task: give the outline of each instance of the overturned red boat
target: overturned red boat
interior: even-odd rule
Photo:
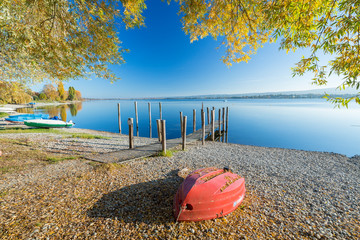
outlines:
[[[197,221],[213,219],[227,215],[236,209],[240,204],[242,202],[245,195],[245,179],[233,173],[227,168],[221,169],[211,167],[192,171],[186,178],[179,188],[174,199],[174,215],[177,221]]]

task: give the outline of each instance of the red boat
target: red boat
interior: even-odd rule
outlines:
[[[211,167],[202,169],[196,170],[189,174],[179,188],[174,199],[174,215],[177,221],[197,221],[213,219],[227,215],[236,209],[240,204],[242,202],[245,195],[245,179],[233,173],[227,168],[221,169]]]

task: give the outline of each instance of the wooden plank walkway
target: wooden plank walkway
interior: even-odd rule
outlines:
[[[128,149],[117,151],[89,156],[85,156],[86,159],[99,162],[106,163],[110,163],[123,162],[140,158],[153,156],[158,154],[162,150],[162,146],[160,142],[153,144],[137,147],[133,149]],[[189,143],[196,141],[201,140],[202,136],[202,131],[201,129],[186,136],[186,142]],[[166,141],[167,151],[171,149],[182,144],[182,138],[177,138],[175,139],[170,139]],[[205,125],[205,137],[211,132],[211,125]],[[220,121],[215,121],[215,130],[218,125]]]

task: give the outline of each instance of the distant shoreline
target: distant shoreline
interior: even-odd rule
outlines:
[[[156,97],[134,98],[84,98],[84,101],[103,100],[225,100],[248,99],[324,99],[325,94],[299,94],[301,95],[293,94],[283,94],[273,95],[269,94],[271,95],[264,95],[242,96],[222,96],[224,95],[218,96],[199,96],[177,97]],[[349,98],[355,96],[351,94],[338,94],[336,95],[331,95],[331,97],[336,97]]]

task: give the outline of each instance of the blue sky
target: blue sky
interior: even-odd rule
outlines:
[[[229,68],[220,60],[225,52],[224,48],[216,49],[221,43],[221,39],[216,41],[209,37],[190,44],[190,39],[182,30],[177,3],[173,2],[169,5],[159,0],[146,0],[147,8],[144,13],[146,27],[127,30],[120,26],[119,36],[123,47],[131,51],[124,55],[126,63],[120,66],[111,66],[111,69],[122,79],[112,84],[108,80],[93,78],[86,80],[73,80],[64,84],[65,88],[72,86],[81,91],[83,97],[90,97],[99,98],[110,97],[114,98],[149,97],[184,96],[210,94],[230,94],[260,92],[272,92],[294,90],[306,90],[320,88],[311,84],[311,76],[292,78],[291,68],[306,52],[302,51],[287,54],[283,51],[278,51],[279,43],[267,44],[254,55],[248,63],[235,64]],[[341,82],[333,78],[326,87],[336,87]],[[43,85],[33,86],[33,90],[40,91]]]

